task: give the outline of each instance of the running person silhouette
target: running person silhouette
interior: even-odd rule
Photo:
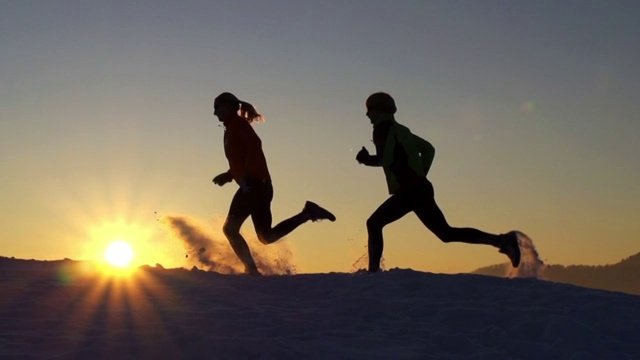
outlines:
[[[373,125],[373,140],[376,150],[376,155],[370,155],[365,146],[358,152],[356,159],[359,163],[369,166],[383,167],[390,196],[366,221],[368,236],[369,272],[377,272],[380,268],[380,262],[383,251],[383,228],[412,211],[416,214],[423,224],[443,242],[461,242],[473,244],[484,244],[496,247],[509,258],[513,267],[517,267],[520,262],[520,251],[517,236],[515,232],[498,235],[491,234],[472,228],[455,228],[450,226],[435,201],[434,189],[430,181],[426,178],[435,154],[435,148],[427,141],[415,135],[406,127],[396,122],[394,115],[397,109],[393,98],[387,93],[380,92],[370,95],[366,101],[367,116]]]
[[[240,229],[245,220],[251,216],[259,241],[265,244],[274,243],[307,221],[316,221],[326,219],[335,222],[335,215],[308,200],[301,212],[272,227],[271,203],[273,196],[273,189],[270,175],[260,139],[252,127],[252,123],[263,120],[263,116],[257,112],[251,104],[240,100],[233,94],[226,92],[216,97],[214,101],[214,114],[225,127],[224,138],[224,151],[229,164],[229,170],[216,176],[212,181],[220,187],[233,180],[240,186],[232,200],[226,220],[223,226],[223,231],[235,253],[244,264],[246,273],[256,275],[260,274],[246,242],[240,233]]]

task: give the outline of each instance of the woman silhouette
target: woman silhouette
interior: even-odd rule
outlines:
[[[233,249],[245,266],[246,273],[256,275],[260,274],[246,242],[240,233],[240,229],[245,220],[251,216],[258,239],[264,244],[274,243],[307,221],[316,221],[326,219],[335,222],[335,216],[325,209],[308,200],[301,212],[272,227],[271,203],[273,196],[273,189],[269,172],[261,141],[251,124],[257,121],[263,120],[263,116],[257,112],[251,104],[240,100],[233,94],[225,91],[214,99],[214,114],[224,125],[224,151],[229,164],[229,170],[216,176],[212,181],[220,187],[233,180],[240,186],[232,200],[223,230]]]

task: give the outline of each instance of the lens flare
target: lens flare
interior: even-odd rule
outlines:
[[[125,267],[130,264],[130,263],[133,258],[133,249],[128,243],[124,241],[119,240],[111,243],[108,247],[105,253],[105,258],[108,263],[114,266],[119,267]]]

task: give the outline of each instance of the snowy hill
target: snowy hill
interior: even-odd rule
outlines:
[[[375,275],[336,273],[254,277],[220,274],[195,270],[141,267],[128,277],[104,275],[89,263],[70,261],[41,261],[0,258],[0,357],[75,358],[164,358],[269,359],[497,359],[640,358],[640,297],[530,279],[510,279],[468,274],[447,275],[395,269]]]

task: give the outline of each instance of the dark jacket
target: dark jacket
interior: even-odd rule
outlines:
[[[427,141],[415,135],[406,127],[396,122],[392,116],[374,125],[373,134],[373,139],[376,149],[376,155],[371,155],[364,159],[363,164],[370,166],[381,166],[385,172],[389,193],[393,194],[416,184],[426,177],[433,161],[436,149]]]

